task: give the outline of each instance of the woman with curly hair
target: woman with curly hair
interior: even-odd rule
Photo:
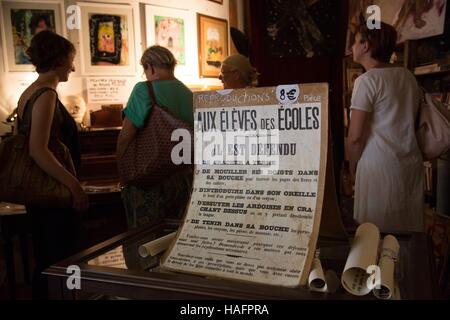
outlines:
[[[47,281],[40,273],[52,264],[74,254],[77,248],[78,231],[80,223],[77,211],[85,211],[88,206],[88,199],[74,173],[63,166],[55,157],[49,148],[49,144],[54,140],[58,139],[68,147],[75,166],[80,164],[80,156],[77,127],[74,120],[59,100],[56,90],[59,83],[68,81],[69,74],[74,71],[73,62],[76,50],[71,42],[51,31],[43,30],[33,37],[27,53],[39,76],[22,94],[18,102],[18,124],[24,124],[16,127],[29,137],[29,153],[37,165],[48,174],[66,186],[71,191],[73,203],[71,208],[58,209],[43,207],[26,206],[27,214],[31,215],[34,252],[36,266],[33,277],[33,298],[47,298]]]

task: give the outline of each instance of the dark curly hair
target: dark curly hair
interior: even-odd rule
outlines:
[[[72,53],[76,52],[74,45],[67,39],[49,30],[44,30],[35,35],[32,39],[29,47],[27,48],[26,53],[29,57],[31,62],[36,68],[36,72],[41,73],[47,72],[63,64],[66,58]]]

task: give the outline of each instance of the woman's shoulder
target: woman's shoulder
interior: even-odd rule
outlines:
[[[47,102],[55,99],[55,96],[57,99],[57,93],[54,89],[47,87],[29,86],[21,95],[17,104],[20,116],[23,113],[24,109],[27,104],[34,104],[38,100],[47,103]]]
[[[140,98],[146,98],[148,95],[148,89],[147,82],[145,81],[141,81],[135,84],[131,93],[131,97]]]
[[[406,68],[402,67],[389,67],[385,68],[376,68],[369,70],[359,77],[358,79],[363,79],[368,82],[374,82],[378,83],[379,81],[383,81],[383,79],[388,79],[402,82],[406,80],[415,81],[415,76],[411,71]]]
[[[186,94],[192,94],[191,90],[187,87],[184,83],[177,79],[174,79],[170,80],[163,80],[155,82],[156,86],[157,89],[168,90],[173,91],[173,90],[177,91],[177,93],[181,94],[185,93]]]
[[[398,66],[392,66],[390,67],[378,68],[374,68],[363,74],[367,76],[368,77],[372,77],[382,75],[387,75],[392,76],[396,74],[401,75],[407,74],[408,75],[413,75],[411,71],[408,69],[404,67]]]
[[[135,92],[137,90],[147,90],[147,81],[140,81],[135,84],[134,88]]]
[[[162,80],[158,80],[154,82],[155,84],[159,86],[170,87],[176,86],[181,87],[185,87],[184,83],[179,80],[175,78],[175,79]]]

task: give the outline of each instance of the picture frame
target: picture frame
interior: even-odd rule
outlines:
[[[0,25],[0,73],[1,73],[5,72],[4,51],[3,52],[4,42],[2,36],[4,27],[1,22]],[[0,13],[0,19],[2,14],[3,13]],[[2,21],[4,21],[3,18]]]
[[[187,31],[194,29],[194,24],[195,14],[188,10],[170,8],[146,4],[145,7],[145,12],[146,48],[155,45],[160,45],[170,50],[174,55],[177,61],[177,65],[175,69],[175,76],[180,77],[190,77],[194,75],[197,66],[196,47],[196,40],[188,36]]]
[[[79,31],[80,58],[82,75],[136,75],[136,60],[134,42],[133,9],[130,5],[77,2],[81,11],[81,27]]]
[[[35,70],[28,57],[25,52],[29,45],[34,34],[46,29],[49,29],[65,37],[64,19],[63,0],[44,0],[40,2],[22,0],[22,1],[3,0],[1,4],[1,12],[0,17],[3,23],[1,30],[3,42],[3,55],[5,58],[5,70],[11,72],[31,72]]]
[[[346,135],[349,128],[351,111],[351,100],[354,86],[356,78],[363,74],[364,70],[362,66],[354,61],[351,57],[345,57],[342,62],[342,83],[343,93],[342,97],[343,109],[343,115],[345,135]],[[347,155],[345,155],[347,161]],[[346,145],[346,142],[343,143]]]
[[[214,2],[219,4],[223,4],[223,0],[210,0],[208,1]]]
[[[361,68],[357,68],[351,67],[353,68],[347,68],[346,71],[346,91],[350,93],[353,91],[354,85],[356,78],[363,74],[364,72],[365,71]]]
[[[226,20],[201,14],[197,13],[198,43],[199,73],[199,77],[218,77],[220,72],[221,63],[229,54],[228,20]]]

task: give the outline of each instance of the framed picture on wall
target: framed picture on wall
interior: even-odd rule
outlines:
[[[146,37],[146,46],[159,45],[169,49],[173,54],[178,62],[175,71],[176,76],[192,76],[195,71],[196,63],[196,53],[195,40],[187,33],[194,28],[194,22],[195,14],[187,10],[169,8],[150,5],[145,5]]]
[[[5,72],[4,65],[4,52],[3,50],[4,42],[2,39],[3,30],[4,26],[0,23],[0,73],[1,73]],[[3,18],[2,21],[4,21]],[[1,12],[0,15],[1,17]]]
[[[81,28],[79,31],[81,70],[82,75],[136,75],[136,61],[134,45],[134,35],[132,7],[128,5],[108,4],[102,4],[78,2],[81,10]]]
[[[227,20],[221,19],[200,14],[197,14],[198,40],[199,72],[200,77],[218,77],[220,72],[221,63],[228,55],[228,24]]]
[[[61,35],[65,35],[63,24],[64,11],[63,10],[63,1],[49,1],[40,2],[18,1],[3,1],[1,5],[1,20],[3,21],[2,32],[2,37],[4,40],[3,51],[5,59],[5,63],[7,71],[21,71],[23,72],[34,71],[34,67],[25,53],[31,42],[31,38],[36,34],[43,30],[51,30]]]
[[[353,91],[354,85],[356,78],[357,78],[364,73],[364,70],[361,68],[347,68],[346,73],[347,84],[346,85],[346,91],[350,92],[351,93]]]

